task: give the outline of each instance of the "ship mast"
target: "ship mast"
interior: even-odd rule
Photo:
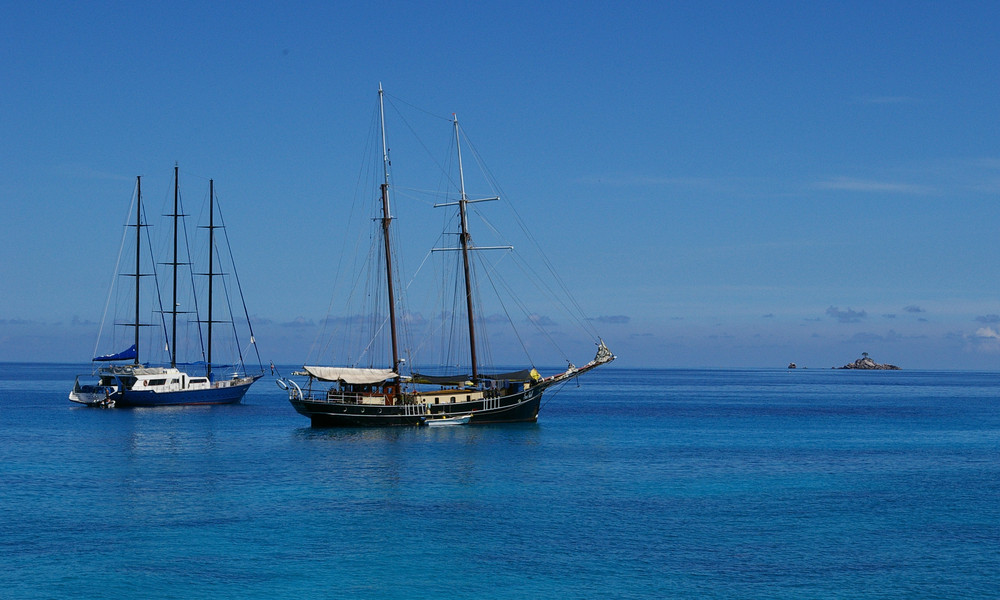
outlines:
[[[470,276],[469,249],[470,236],[468,232],[467,221],[467,198],[464,181],[464,174],[462,166],[461,148],[457,115],[453,115],[455,136],[460,180],[460,195],[459,206],[461,229],[460,237],[464,272],[469,338],[472,376],[472,381],[478,381],[478,364],[476,352],[476,344],[471,280]]]
[[[381,186],[382,210],[383,215],[381,220],[384,244],[387,284],[388,302],[392,352],[392,368],[394,373],[398,373],[400,362],[398,348],[393,275],[391,255],[390,232],[391,217],[388,191],[389,185],[389,163],[388,152],[386,144],[383,91],[380,83],[379,88],[379,102],[383,156],[383,164],[384,180]]]
[[[139,355],[139,349],[140,307],[140,278],[141,224],[142,205],[141,194],[141,176],[137,176],[137,192],[136,233],[135,300],[134,340],[135,352],[135,360],[134,365],[138,366],[140,364]]]
[[[213,316],[213,290],[214,274],[213,270],[214,260],[214,180],[210,179],[209,223],[208,282],[208,303],[207,314],[208,318],[207,327],[207,355],[206,376],[211,378],[212,370],[212,338]]]
[[[178,167],[175,163],[174,209],[173,214],[173,260],[172,264],[173,272],[173,285],[172,308],[171,312],[172,316],[172,331],[170,343],[171,357],[171,367],[176,367],[176,340],[177,318],[177,295],[178,287],[177,283],[178,271],[178,222],[179,184]]]
[[[467,204],[499,200],[499,197],[494,197],[475,199],[469,199],[466,193],[463,168],[462,164],[459,126],[457,117],[453,112],[453,120],[457,153],[460,183],[460,199],[456,202],[435,203],[435,207],[453,206],[458,205],[460,217],[460,235],[461,247],[433,249],[432,251],[444,251],[461,250],[463,262],[467,314],[472,377],[473,381],[477,381],[479,377],[479,366],[477,356],[470,257],[470,251],[487,250],[511,250],[513,246],[472,246],[471,236],[468,230]]]

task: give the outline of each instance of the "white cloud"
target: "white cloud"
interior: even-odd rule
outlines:
[[[933,190],[924,186],[905,183],[865,180],[847,177],[839,177],[831,180],[823,181],[816,184],[819,189],[845,191],[914,194],[931,194]]]
[[[978,338],[992,339],[996,339],[1000,340],[1000,333],[999,333],[991,327],[984,327],[977,330],[974,336]]]

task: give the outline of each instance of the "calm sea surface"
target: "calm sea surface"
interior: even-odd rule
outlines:
[[[0,597],[14,599],[119,598],[997,598],[1000,592],[1000,374],[957,372],[866,372],[819,370],[599,370],[547,397],[538,424],[444,429],[313,430],[270,379],[260,380],[237,406],[106,410],[77,407],[66,399],[75,374],[90,366],[0,364]]]

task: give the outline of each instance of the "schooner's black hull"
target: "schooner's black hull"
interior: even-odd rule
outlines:
[[[421,425],[425,419],[444,416],[473,415],[468,424],[481,424],[535,422],[538,415],[543,388],[541,386],[511,395],[495,399],[434,405],[366,405],[331,403],[323,401],[297,398],[290,401],[297,412],[310,418],[312,427],[369,427],[414,426]]]

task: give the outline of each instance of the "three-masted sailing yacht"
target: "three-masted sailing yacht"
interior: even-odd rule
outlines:
[[[157,307],[169,354],[169,365],[153,366],[140,362],[141,330],[155,325],[142,322],[141,281],[147,276],[156,283],[155,265],[144,267],[142,258],[143,232],[148,226],[145,221],[141,190],[141,177],[136,178],[135,221],[127,226],[134,228],[134,271],[122,274],[134,280],[131,292],[134,300],[129,321],[115,324],[132,330],[131,346],[120,352],[94,357],[96,383],[82,384],[78,376],[68,397],[71,401],[87,405],[111,407],[179,405],[231,404],[240,402],[251,385],[264,374],[262,365],[259,373],[249,374],[246,369],[242,350],[238,351],[238,362],[232,366],[214,363],[213,342],[216,336],[213,326],[222,323],[232,324],[233,336],[237,335],[234,321],[219,319],[214,306],[215,280],[229,274],[217,270],[224,262],[217,255],[216,231],[225,226],[216,224],[214,181],[209,182],[209,208],[208,242],[207,279],[207,320],[195,319],[203,360],[189,365],[178,364],[178,316],[187,312],[179,310],[178,268],[184,265],[179,254],[182,215],[180,206],[178,169],[175,165],[173,214],[169,215],[173,223],[173,253],[170,262],[172,281],[170,310],[163,310],[159,294],[159,282],[151,294]],[[228,377],[217,377],[214,369],[233,369]],[[256,344],[247,318],[250,342],[256,353]],[[166,316],[170,317],[170,333],[166,333]],[[183,371],[179,366],[191,367]],[[202,337],[202,324],[206,333]]]
[[[380,210],[369,256],[382,263],[384,288],[365,295],[385,300],[379,314],[388,314],[372,321],[372,336],[388,337],[387,354],[379,366],[371,357],[372,342],[362,344],[354,364],[339,366],[305,366],[292,377],[277,379],[277,385],[287,391],[294,409],[310,419],[313,426],[379,426],[420,425],[442,417],[468,417],[469,424],[532,422],[537,421],[543,392],[616,359],[600,338],[595,358],[579,368],[570,364],[565,371],[544,378],[532,364],[514,371],[488,372],[483,369],[478,341],[479,325],[475,303],[478,293],[473,281],[473,253],[491,248],[475,246],[469,231],[469,205],[482,200],[467,198],[462,167],[460,130],[456,116],[452,120],[459,178],[457,199],[434,205],[458,208],[456,247],[436,249],[455,252],[461,257],[460,284],[454,288],[454,297],[463,297],[465,319],[468,372],[427,375],[413,371],[415,362],[405,357],[400,335],[402,317],[399,311],[401,290],[397,288],[394,258],[393,219],[390,203],[390,158],[386,141],[385,98],[380,85],[378,108],[378,130],[381,140],[381,178],[376,195]],[[417,352],[412,345],[405,348],[406,353]]]

